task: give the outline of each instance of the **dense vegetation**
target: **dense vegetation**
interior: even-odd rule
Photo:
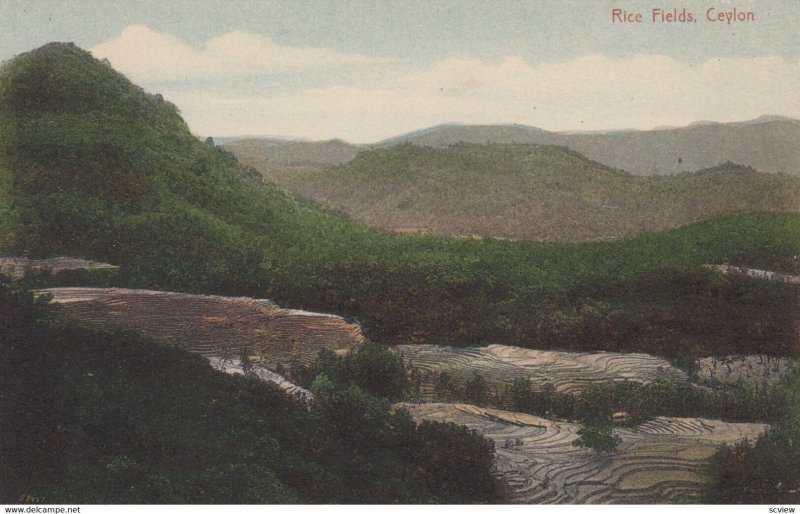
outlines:
[[[416,426],[406,411],[392,410],[388,402],[350,383],[337,382],[321,374],[314,385],[318,405],[309,409],[292,401],[277,388],[257,380],[214,372],[205,360],[172,347],[152,343],[132,333],[92,331],[47,317],[46,304],[0,280],[0,430],[0,502],[14,502],[25,495],[50,503],[354,503],[481,502],[497,500],[491,472],[492,450],[490,443],[473,432],[457,425],[426,422]]]
[[[785,383],[784,417],[756,441],[746,441],[734,446],[724,446],[712,459],[710,467],[710,479],[707,490],[707,500],[712,503],[733,503],[756,504],[772,503],[795,504],[800,503],[800,470],[797,465],[800,460],[800,370],[796,369]]]
[[[614,451],[619,441],[611,430],[618,425],[634,426],[659,416],[686,418],[698,417],[733,422],[779,423],[753,445],[750,441],[732,447],[723,447],[712,460],[710,478],[707,494],[710,503],[796,503],[800,476],[794,469],[800,454],[797,443],[800,438],[800,405],[798,393],[800,389],[800,370],[796,370],[775,385],[767,386],[744,383],[732,384],[716,389],[700,388],[688,382],[659,379],[645,384],[628,382],[590,385],[580,394],[559,392],[550,384],[535,390],[529,379],[517,379],[502,391],[491,391],[481,376],[476,373],[465,382],[457,381],[444,370],[435,379],[434,400],[448,402],[463,402],[526,413],[551,419],[566,419],[583,424],[573,444],[592,448],[599,452]],[[412,370],[408,391],[411,399],[419,399],[419,375]]]
[[[15,58],[0,69],[0,207],[6,214],[0,226],[0,251],[14,255],[76,255],[121,265],[117,285],[272,298],[284,305],[335,312],[361,321],[369,338],[384,342],[425,342],[464,345],[487,342],[543,347],[647,351],[655,354],[798,353],[797,287],[719,275],[702,269],[703,263],[730,263],[797,272],[800,268],[800,215],[736,213],[665,232],[647,234],[612,242],[570,245],[454,240],[427,236],[411,237],[376,233],[262,182],[256,171],[241,168],[230,154],[196,140],[171,104],[146,93],[84,51],[66,44],[52,44]]]
[[[297,364],[287,371],[286,376],[296,383],[310,388],[318,377],[324,376],[336,383],[347,385],[354,385],[377,396],[397,401],[404,399],[409,392],[408,370],[402,358],[382,346],[374,344],[366,344],[350,350],[344,356],[338,356],[331,350],[321,350],[318,357],[312,366]]]
[[[565,147],[529,145],[458,145],[447,148],[433,148],[405,144],[386,149],[363,152],[350,162],[330,169],[287,169],[281,174],[258,160],[245,160],[291,192],[344,212],[367,225],[382,229],[462,236],[494,237],[567,242],[609,239],[636,232],[671,228],[726,212],[759,210],[797,212],[800,207],[800,178],[759,172],[729,163],[694,173],[657,177],[634,176],[591,161]],[[245,157],[249,155],[239,147],[231,147]]]

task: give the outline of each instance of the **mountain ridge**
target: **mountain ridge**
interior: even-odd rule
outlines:
[[[382,230],[466,237],[487,237],[544,241],[569,242],[613,239],[642,231],[667,229],[727,212],[754,210],[800,212],[800,178],[764,173],[730,163],[694,172],[668,177],[642,177],[608,167],[564,147],[533,145],[457,145],[445,148],[418,146],[406,144],[362,152],[349,162],[324,170],[298,169],[286,174],[275,173],[269,178],[292,193],[312,199],[330,208],[344,212],[358,221]]]
[[[223,145],[247,163],[260,169],[269,169],[272,179],[281,167],[338,165],[347,162],[361,151],[409,143],[423,146],[446,147],[462,143],[473,144],[536,144],[566,146],[595,161],[639,175],[668,175],[710,168],[728,161],[744,166],[750,166],[764,172],[800,175],[800,120],[778,115],[763,115],[755,119],[735,122],[698,121],[683,127],[658,127],[650,130],[620,129],[592,131],[549,131],[536,127],[518,124],[493,124],[477,125],[450,123],[436,125],[368,144],[353,144],[337,139],[325,141],[302,141],[252,138],[230,142]],[[345,148],[336,155],[320,158],[318,149],[321,144],[334,142]]]

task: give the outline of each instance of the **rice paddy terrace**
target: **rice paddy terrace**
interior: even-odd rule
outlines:
[[[727,265],[706,265],[707,268],[726,274],[742,276],[765,280],[781,282],[792,284],[800,284],[800,276],[767,270],[763,270],[750,268]]]
[[[497,345],[475,348],[459,348],[430,345],[401,345],[396,348],[410,367],[418,370],[422,377],[421,391],[423,398],[432,399],[434,379],[445,370],[456,382],[468,379],[476,372],[484,378],[492,391],[496,390],[501,393],[518,378],[528,378],[534,390],[540,391],[547,383],[560,392],[575,393],[592,384],[614,382],[628,382],[644,383],[660,378],[671,380],[688,380],[687,375],[664,359],[641,353],[592,352],[588,353],[536,350],[511,346]]]
[[[280,308],[269,300],[198,295],[168,292],[111,288],[51,288],[40,290],[40,293],[52,295],[52,301],[58,312],[92,327],[133,329],[159,340],[174,344],[209,358],[224,358],[235,357],[246,351],[255,364],[274,370],[278,363],[288,365],[293,362],[312,364],[321,349],[339,350],[363,343],[365,339],[359,326],[347,322],[339,316]]]
[[[248,376],[252,376],[266,382],[272,383],[276,385],[288,395],[306,404],[313,404],[315,395],[306,389],[301,387],[286,379],[281,375],[258,365],[245,366],[240,359],[224,357],[210,357],[210,361],[214,369],[230,374],[238,374]]]
[[[616,451],[604,454],[574,446],[580,426],[571,422],[549,420],[530,415],[461,404],[423,403],[404,405],[416,420],[450,421],[472,428],[494,441],[497,472],[511,503],[662,503],[672,501],[699,501],[705,478],[704,470],[709,458],[721,444],[757,438],[768,425],[751,423],[732,423],[696,418],[657,418],[636,428],[614,429],[621,441]],[[98,328],[129,328],[208,357],[215,368],[227,373],[247,373],[274,383],[302,402],[313,402],[313,395],[273,372],[278,364],[312,363],[320,349],[344,349],[366,342],[360,328],[338,316],[283,309],[266,300],[112,288],[48,288],[39,292],[51,295],[55,309],[67,317]],[[455,348],[426,345],[404,345],[397,347],[408,364],[422,372],[430,395],[434,376],[445,370],[458,380],[478,372],[495,388],[505,387],[519,377],[528,377],[535,389],[551,383],[560,392],[578,392],[591,383],[615,381],[647,382],[656,378],[687,380],[686,374],[662,359],[645,354],[579,353],[534,350],[498,345],[476,348]],[[241,361],[243,350],[254,364],[246,370]]]
[[[33,259],[22,257],[0,257],[0,273],[6,274],[15,279],[22,279],[28,271],[41,272],[46,271],[55,274],[65,271],[83,270],[90,271],[102,270],[112,272],[118,271],[118,266],[94,261],[71,257],[57,257],[42,259]]]
[[[601,455],[590,449],[573,446],[579,426],[568,422],[556,422],[530,415],[476,407],[471,405],[426,403],[422,404],[403,404],[417,421],[425,420],[454,422],[476,430],[495,442],[496,472],[505,486],[510,503],[549,504],[630,504],[698,501],[705,481],[704,467],[719,445],[747,439],[753,440],[766,430],[767,425],[752,423],[729,423],[698,418],[658,418],[633,429],[614,429],[615,434],[621,438],[617,451]]]

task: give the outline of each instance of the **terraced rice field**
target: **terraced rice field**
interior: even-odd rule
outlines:
[[[437,375],[444,370],[457,381],[469,379],[475,371],[488,382],[491,391],[503,392],[515,379],[527,377],[531,382],[533,388],[539,390],[546,384],[552,384],[558,392],[577,393],[591,384],[626,381],[644,383],[660,378],[675,380],[687,380],[687,375],[664,359],[641,353],[622,353],[600,352],[584,353],[535,350],[511,346],[493,345],[477,348],[458,348],[430,345],[401,345],[396,348],[410,367],[418,369],[422,375],[422,397],[428,399],[433,399],[433,383]]]
[[[666,503],[681,501],[699,501],[704,482],[704,466],[720,444],[758,438],[768,425],[749,423],[729,423],[698,418],[658,418],[635,429],[614,429],[621,441],[617,450],[607,454],[598,454],[594,450],[572,446],[580,426],[566,422],[556,422],[530,415],[476,407],[471,405],[426,403],[422,404],[402,404],[416,420],[449,421],[475,429],[495,442],[496,472],[506,487],[510,503],[549,504],[621,504]]]
[[[726,274],[745,276],[752,278],[795,284],[800,284],[800,276],[783,273],[779,272],[742,267],[727,265],[706,265],[706,267],[720,272]]]
[[[167,292],[110,288],[50,288],[39,291],[53,296],[52,302],[60,313],[88,325],[103,328],[123,327],[140,331],[152,337],[181,347],[209,358],[239,356],[244,349],[258,366],[273,370],[280,363],[287,367],[293,362],[312,364],[321,349],[339,350],[363,343],[365,339],[358,325],[352,324],[337,316],[281,308],[268,300],[197,295]]]
[[[313,393],[289,381],[279,374],[269,370],[260,366],[253,366],[250,370],[243,367],[240,359],[234,359],[215,357],[211,357],[209,360],[213,368],[229,374],[239,374],[252,376],[266,382],[272,383],[276,385],[288,395],[304,403],[309,404],[313,403],[315,399]]]
[[[28,270],[36,272],[48,271],[54,274],[64,271],[79,270],[85,270],[89,271],[100,270],[115,271],[119,269],[118,266],[99,262],[70,257],[58,257],[43,259],[31,259],[23,257],[0,257],[0,272],[8,275],[15,279],[22,279]]]

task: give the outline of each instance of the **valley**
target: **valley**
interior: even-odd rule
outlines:
[[[586,503],[745,502],[797,499],[800,392],[800,181],[797,170],[797,120],[768,118],[740,124],[707,124],[673,130],[592,134],[555,134],[524,126],[433,127],[364,149],[335,139],[326,143],[232,141],[221,148],[193,134],[174,104],[146,90],[72,43],[52,43],[4,62],[0,70],[0,212],[0,401],[9,412],[0,425],[0,496],[14,499],[29,491],[72,503]],[[752,468],[761,479],[742,488]],[[58,470],[47,462],[70,462]]]

